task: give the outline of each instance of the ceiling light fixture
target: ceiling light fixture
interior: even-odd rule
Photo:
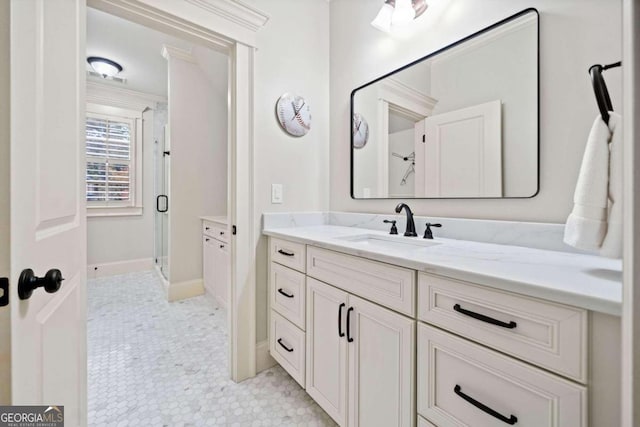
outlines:
[[[424,13],[428,6],[425,0],[386,0],[375,18],[370,24],[380,30],[386,32],[391,32],[392,28],[396,28],[408,25],[415,19]]]
[[[87,61],[93,69],[103,77],[103,78],[112,77],[121,72],[124,68],[119,64],[106,58],[92,56],[87,58]]]

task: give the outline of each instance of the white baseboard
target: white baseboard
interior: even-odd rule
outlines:
[[[87,274],[88,278],[95,278],[129,273],[134,272],[152,270],[154,265],[153,258],[144,258],[138,259],[106,263],[92,264],[87,266]]]
[[[203,281],[202,279],[197,279],[195,280],[187,281],[175,283],[168,283],[168,286],[166,286],[167,296],[167,300],[170,302],[189,298],[202,295],[205,293]]]
[[[270,356],[269,349],[269,342],[266,340],[260,342],[256,344],[256,374],[262,371],[270,368],[276,365],[278,363]]]

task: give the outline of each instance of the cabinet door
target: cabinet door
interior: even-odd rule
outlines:
[[[383,427],[398,426],[413,426],[415,421],[414,392],[415,322],[411,319],[349,294],[348,303],[349,341],[348,345],[349,375],[348,379],[349,397],[349,406],[348,410],[350,426],[379,426]]]
[[[307,393],[341,426],[346,425],[347,405],[347,345],[345,328],[347,307],[347,293],[313,279],[307,277],[307,308],[306,377]]]
[[[215,240],[209,237],[203,236],[203,281],[206,292],[211,295],[215,295],[215,259],[216,249]]]
[[[215,295],[218,302],[222,307],[227,308],[227,300],[229,276],[230,261],[229,248],[229,244],[217,241],[216,258],[216,264]]]

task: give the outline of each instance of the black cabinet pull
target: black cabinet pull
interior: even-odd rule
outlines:
[[[288,298],[294,298],[294,295],[286,293],[282,288],[279,288],[278,291],[279,293]]]
[[[343,337],[346,335],[345,334],[342,330],[342,312],[343,308],[347,305],[345,303],[341,303],[339,307],[338,314],[338,331],[339,337]]]
[[[355,340],[351,337],[350,328],[350,313],[355,309],[352,307],[350,307],[347,311],[346,329],[347,339],[348,342],[352,342]]]
[[[516,328],[517,324],[515,321],[511,321],[508,323],[500,321],[484,315],[461,308],[460,304],[455,304],[453,308],[456,311],[467,316],[474,318],[478,320],[498,326],[505,328],[510,329]]]
[[[222,250],[225,246],[221,244],[220,247]]]
[[[205,227],[205,229],[206,231],[210,230],[210,227]]]
[[[516,424],[518,420],[516,416],[512,415],[508,418],[489,407],[483,404],[462,392],[460,385],[456,384],[454,388],[454,392],[460,397],[474,406],[486,413],[510,425]]]
[[[9,305],[9,278],[4,277],[0,277],[0,288],[3,292],[2,298],[1,296],[0,298],[0,307]]]
[[[209,242],[211,240],[209,238],[205,238],[205,242]]]
[[[281,338],[277,340],[278,344],[288,352],[293,352],[294,350],[293,348],[289,348],[284,344],[283,343]]]
[[[287,252],[281,249],[280,248],[277,252],[283,255],[291,257],[295,255],[294,253]]]

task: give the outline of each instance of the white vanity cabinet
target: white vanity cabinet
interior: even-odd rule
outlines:
[[[458,280],[320,247],[270,237],[270,349],[272,355],[325,411],[341,426],[413,426],[426,427],[515,425],[526,427],[581,427],[619,424],[619,318],[475,283]]]
[[[309,277],[307,283],[307,392],[339,425],[362,426],[414,426],[413,388],[414,336],[415,322],[411,319]]]
[[[227,304],[227,298],[229,275],[230,258],[229,251],[229,238],[227,225],[220,220],[216,222],[203,220],[202,228],[203,232],[202,241],[203,239],[203,279],[205,291],[215,298],[218,304],[222,307],[226,308]]]

